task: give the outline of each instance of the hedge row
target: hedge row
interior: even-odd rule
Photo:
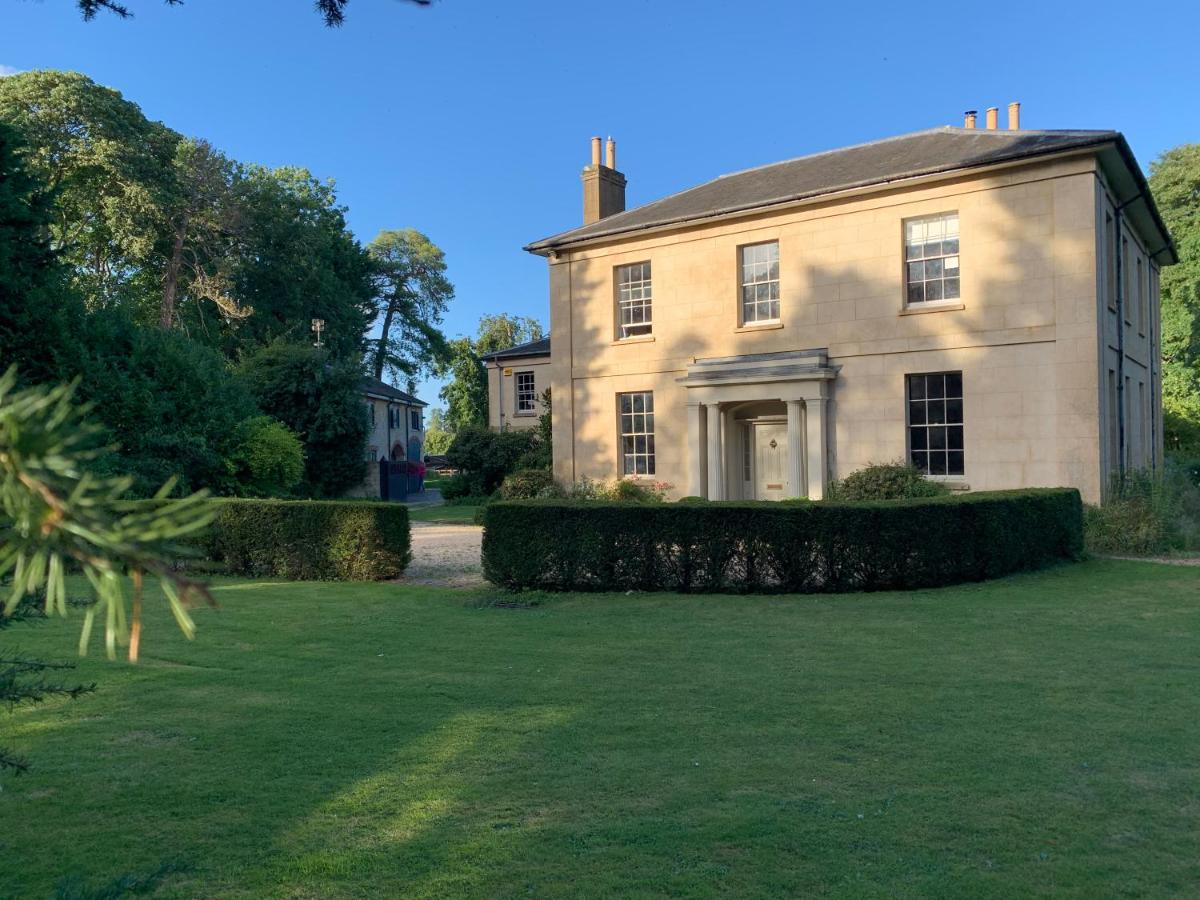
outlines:
[[[269,576],[297,580],[369,581],[399,578],[412,557],[408,511],[404,505],[371,502],[255,500],[214,500],[218,512],[204,542],[204,551],[210,558],[223,563],[230,574],[254,577]]]
[[[1080,557],[1083,549],[1081,499],[1075,489],[1036,489],[917,500],[864,503],[773,503],[747,502],[636,504],[534,500],[498,502],[486,507],[483,543],[483,573],[493,583],[510,589],[593,590],[651,590],[693,592],[831,592],[931,587],[987,579]]]

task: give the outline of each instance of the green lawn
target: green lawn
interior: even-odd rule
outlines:
[[[478,507],[474,505],[443,505],[428,507],[410,507],[410,520],[416,522],[454,524],[473,524],[475,515]]]
[[[101,687],[94,696],[17,711],[3,740],[34,758],[33,774],[3,781],[0,896],[47,897],[64,874],[94,887],[179,862],[156,895],[193,897],[734,896],[960,897],[1194,895],[1200,875],[1200,569],[1099,561],[983,585],[912,593],[822,597],[567,596],[533,609],[493,608],[474,602],[498,594],[369,585],[225,583],[217,592],[222,609],[199,612],[200,637],[188,645],[155,606],[137,668],[90,658],[77,674]],[[4,640],[27,651],[71,653],[80,617],[9,631]]]

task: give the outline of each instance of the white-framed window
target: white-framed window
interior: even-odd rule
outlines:
[[[536,398],[535,377],[533,371],[517,371],[515,375],[515,409],[517,415],[531,415],[536,413]]]
[[[618,315],[618,334],[620,339],[651,334],[653,330],[652,307],[652,272],[651,263],[647,261],[617,267],[616,272]]]
[[[962,476],[965,472],[963,410],[963,385],[961,372],[926,373],[907,375],[907,410],[909,457],[914,467],[925,474],[935,476]]]
[[[777,241],[739,247],[740,261],[740,286],[741,320],[743,325],[774,323],[780,320],[779,246]]]
[[[906,304],[911,306],[948,301],[960,300],[960,256],[959,216],[956,212],[905,220]]]
[[[422,419],[421,410],[415,409],[410,411],[410,425],[412,430],[420,431],[422,427]]]
[[[654,405],[652,391],[618,394],[618,412],[620,439],[621,471],[622,476],[651,476],[655,474]]]

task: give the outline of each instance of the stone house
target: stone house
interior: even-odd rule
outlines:
[[[539,416],[544,412],[543,393],[550,385],[550,366],[551,360],[550,337],[539,339],[482,356],[487,369],[488,391],[489,427],[497,431],[537,428]]]
[[[628,211],[612,139],[602,163],[600,138],[593,138],[591,163],[583,169],[584,225],[527,246],[549,261],[555,473],[558,479],[633,477],[672,482],[675,494],[727,498],[821,497],[829,481],[872,463],[906,458],[931,477],[963,490],[1075,485],[1089,502],[1099,501],[1114,471],[1161,467],[1159,268],[1177,261],[1174,247],[1125,138],[1116,131],[1022,130],[1016,103],[1003,130],[993,107],[981,129],[970,112],[963,127],[941,127],[736,172]]]
[[[367,444],[363,484],[350,495],[378,499],[383,497],[380,475],[380,462],[421,462],[423,458],[424,436],[424,409],[428,404],[371,376],[363,376],[360,383],[370,429]]]

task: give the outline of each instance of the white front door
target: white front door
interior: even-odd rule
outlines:
[[[779,500],[786,497],[788,461],[786,423],[761,423],[754,426],[755,466],[755,500]]]

